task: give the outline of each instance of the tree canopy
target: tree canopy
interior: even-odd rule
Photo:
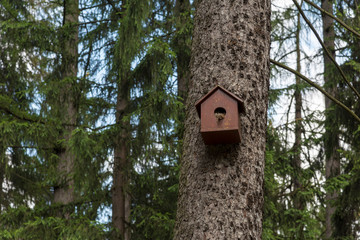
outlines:
[[[189,139],[184,137],[185,108],[189,93],[190,65],[194,18],[198,1],[180,0],[69,0],[53,1],[31,0],[0,0],[0,239],[172,239],[174,234],[183,143]],[[359,9],[357,1],[295,1],[273,1],[271,16],[270,86],[268,100],[264,184],[263,239],[359,239],[360,185],[359,159],[360,87]],[[239,57],[238,69],[242,72],[246,64]],[[235,28],[241,29],[245,26],[235,24]],[[260,34],[260,30],[250,34]]]

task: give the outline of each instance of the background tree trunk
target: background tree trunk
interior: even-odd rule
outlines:
[[[190,65],[191,77],[186,108],[187,115],[185,125],[184,149],[181,165],[178,211],[175,232],[175,239],[261,239],[262,226],[263,186],[265,139],[269,80],[270,20],[270,1],[253,1],[250,5],[248,1],[229,0],[223,1],[199,1],[197,7],[194,26],[194,34],[192,46],[192,59]],[[246,112],[241,118],[242,143],[237,144],[205,146],[199,132],[200,126],[200,120],[196,112],[194,104],[198,100],[216,85],[221,85],[244,100]]]
[[[129,123],[123,121],[123,117],[125,114],[129,104],[129,84],[126,79],[120,79],[118,86],[118,91],[116,107],[116,121],[118,128],[118,133],[115,140],[114,153],[113,187],[112,208],[112,221],[115,228],[120,236],[123,240],[130,240],[130,230],[129,226],[130,220],[130,197],[128,193],[128,188],[130,176],[131,163],[128,156],[128,149],[127,142],[129,134],[128,132],[129,128]]]
[[[75,156],[71,152],[67,144],[75,127],[78,112],[77,105],[77,101],[74,84],[76,83],[78,68],[77,64],[78,54],[78,41],[79,5],[78,0],[64,0],[64,10],[63,25],[65,34],[64,35],[64,41],[62,57],[61,73],[63,85],[60,86],[59,101],[58,105],[61,119],[65,125],[62,135],[65,142],[59,153],[59,157],[58,170],[61,175],[61,179],[59,185],[54,190],[54,202],[57,203],[68,204],[74,201],[74,182],[71,175],[73,172]],[[69,217],[69,213],[64,216]]]
[[[177,62],[177,78],[178,96],[180,97],[183,104],[182,106],[185,106],[188,92],[188,85],[190,77],[190,69],[191,43],[191,32],[190,28],[191,18],[190,16],[191,12],[191,6],[189,0],[176,0],[175,8],[174,9],[175,19],[176,33],[174,41],[174,50],[176,54]],[[180,141],[177,145],[178,152],[180,157],[182,152],[182,143],[184,132],[184,127],[185,115],[184,111],[185,107],[181,107],[181,108],[178,114],[177,136]]]
[[[326,118],[325,123],[325,143],[324,141],[326,163],[325,161],[326,180],[328,180],[340,174],[340,157],[337,151],[339,148],[339,137],[335,114],[333,114],[335,105],[332,101],[325,97]],[[325,46],[330,52],[333,58],[335,59],[335,45],[334,41],[335,37],[334,26],[334,20],[325,14],[322,14],[323,28],[323,37]],[[324,75],[325,89],[333,96],[337,97],[337,90],[336,83],[332,76],[334,67],[331,60],[324,51],[323,55],[324,57]],[[338,191],[332,191],[326,193],[326,231],[325,236],[327,240],[331,237],[333,230],[331,219],[336,209],[332,204],[334,200],[338,197]],[[329,13],[333,13],[333,4],[331,0],[322,0],[322,8]]]
[[[175,39],[175,45],[176,43],[175,50],[177,59],[177,63],[178,95],[185,101],[188,91],[188,83],[190,76],[190,70],[189,66],[190,60],[190,48],[189,43],[191,38],[190,33],[191,33],[187,26],[191,20],[190,15],[190,4],[189,0],[177,0],[175,6],[174,12],[176,19],[176,27],[177,33]]]
[[[5,148],[2,140],[0,140],[0,215],[1,213],[5,207],[5,195],[3,187],[4,182],[5,178],[5,168],[7,163],[6,152],[6,148]],[[2,135],[1,137],[3,137]]]
[[[292,165],[293,169],[293,180],[292,178],[295,193],[293,199],[294,208],[300,211],[304,210],[304,200],[301,196],[301,191],[302,185],[300,180],[302,175],[301,160],[301,149],[302,119],[302,105],[301,82],[300,77],[296,76],[295,100],[295,140],[293,148],[294,154]],[[300,29],[301,31],[300,13],[298,13],[297,16],[296,42],[296,56],[297,60],[296,71],[300,73],[301,71],[301,63],[300,40]],[[294,239],[304,239],[303,230],[304,225],[302,224],[299,225],[298,222],[301,218],[301,214],[297,213],[294,220],[295,226],[298,230],[295,234],[296,234]]]

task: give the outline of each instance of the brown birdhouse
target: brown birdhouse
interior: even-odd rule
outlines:
[[[201,129],[200,131],[205,144],[209,145],[212,144],[221,144],[240,143],[240,113],[245,113],[245,109],[242,100],[222,87],[220,86],[216,86],[196,103],[196,108],[201,120]]]

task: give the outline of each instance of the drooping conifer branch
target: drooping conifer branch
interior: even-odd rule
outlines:
[[[28,114],[24,112],[21,112],[15,109],[11,108],[11,103],[9,100],[2,96],[0,96],[0,109],[8,114],[9,114],[17,119],[24,121],[35,123],[45,124],[47,122],[44,120],[37,116],[35,117]]]
[[[318,10],[323,13],[335,20],[341,25],[349,31],[356,35],[356,36],[360,38],[360,33],[356,32],[356,31],[345,23],[343,21],[332,14],[326,11],[322,8],[318,6],[314,3],[308,0],[304,0],[304,1]]]
[[[312,81],[311,80],[300,73],[291,68],[272,59],[270,59],[270,62],[282,68],[291,72],[307,82],[309,84],[317,89],[327,97],[333,101],[338,105],[341,107],[350,114],[360,123],[360,118],[355,113],[342,103],[334,97],[332,96],[319,85]]]
[[[119,14],[120,18],[121,17],[123,13],[123,9],[118,9],[115,4],[112,0],[107,0],[108,3],[113,7],[117,14]]]
[[[331,55],[329,51],[325,46],[319,35],[312,24],[305,15],[300,6],[297,2],[298,1],[294,0],[293,1],[301,15],[308,25],[314,34],[321,45],[323,49],[329,58],[334,63],[336,67],[339,71],[342,77],[346,83],[352,90],[357,96],[360,100],[360,95],[359,93],[349,81],[346,77],[345,74],[333,57]]]
[[[38,115],[34,116],[24,112],[21,112],[10,107],[11,106],[10,104],[3,101],[1,102],[0,103],[0,110],[1,110],[19,120],[28,122],[32,123],[36,123],[44,125],[49,124],[54,124],[56,121],[53,119],[48,119],[42,118]],[[65,127],[75,127],[88,129],[95,132],[106,128],[111,127],[118,125],[119,124],[112,124],[104,125],[99,127],[95,127],[95,128],[88,125],[80,124],[62,123],[58,124]],[[0,96],[0,100],[5,100],[3,99]],[[121,129],[121,126],[117,126],[120,127]]]

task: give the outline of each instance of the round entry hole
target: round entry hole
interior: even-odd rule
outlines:
[[[220,107],[218,109],[217,107],[214,111],[214,114],[217,119],[220,120],[224,119],[226,114],[226,110],[224,108]]]

